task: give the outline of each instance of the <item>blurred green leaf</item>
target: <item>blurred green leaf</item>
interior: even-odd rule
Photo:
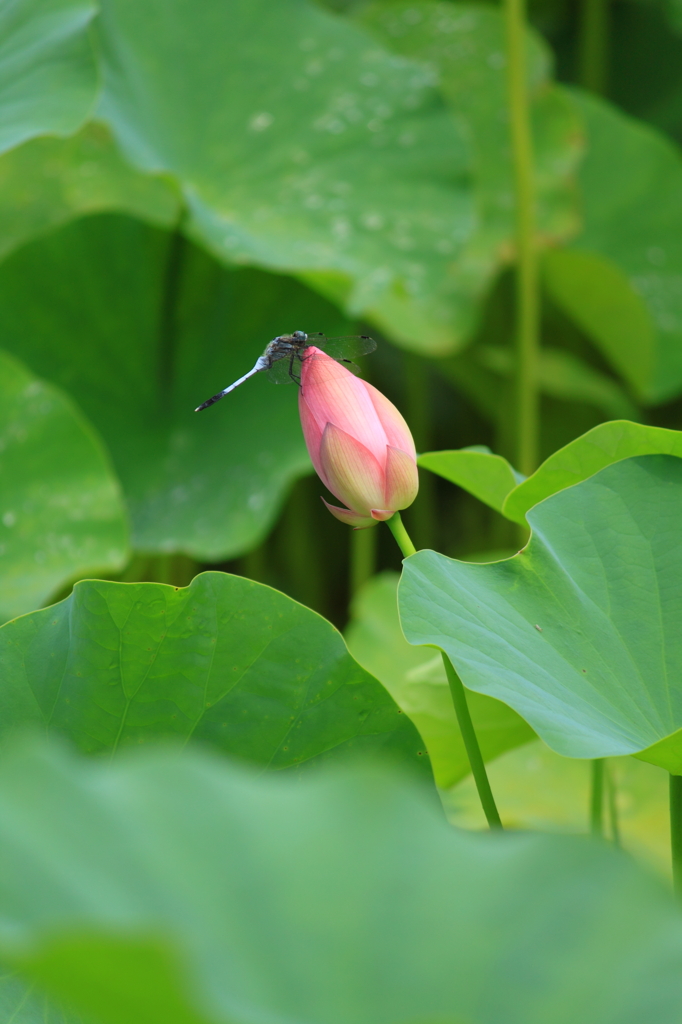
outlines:
[[[300,782],[253,777],[197,753],[139,752],[111,766],[80,762],[42,746],[6,753],[0,764],[0,945],[3,955],[88,1015],[93,1024],[219,1024],[259,1020],[369,1024],[410,1021],[479,1024],[632,1024],[643,1021],[677,1024],[682,988],[682,925],[671,895],[616,851],[580,838],[524,835],[469,835],[450,828],[417,789],[380,773],[346,771]],[[35,1024],[20,1008],[12,1024]]]
[[[290,482],[311,469],[298,418],[296,387],[275,386],[260,374],[220,404],[198,415],[194,407],[250,369],[272,336],[296,329],[321,330],[333,335],[348,333],[350,325],[332,305],[293,280],[254,270],[226,270],[177,234],[169,234],[120,216],[104,215],[78,221],[17,251],[0,266],[0,338],[36,371],[67,389],[103,435],[122,483],[131,514],[134,548],[147,552],[183,552],[206,562],[232,557],[252,548],[271,527]]]
[[[639,419],[639,411],[618,381],[567,350],[543,345],[538,357],[538,385],[541,396],[572,403],[572,408],[558,407],[555,402],[545,404],[543,410],[543,447],[551,453],[557,446],[548,444],[547,432],[551,429],[552,416],[559,417],[567,424],[568,435],[560,434],[559,446],[605,416],[610,419],[620,418]],[[514,365],[513,353],[508,347],[477,343],[465,351],[437,363],[439,372],[475,403],[484,417],[496,423],[501,433],[508,434]],[[599,415],[585,425],[582,417],[576,417],[576,404],[597,410]]]
[[[74,1002],[87,1013],[86,1018],[63,1006],[56,1010],[39,989],[27,995],[25,985],[14,994],[14,1000],[23,1000],[18,1008],[10,995],[4,1002],[12,1024],[125,1024],[213,1024],[218,1020],[221,1024],[225,1019],[198,1009],[206,999],[185,983],[182,959],[161,936],[81,934],[77,929],[67,936],[47,939],[30,959],[30,971],[42,988],[65,993],[77,992]]]
[[[586,121],[588,146],[579,177],[583,201],[585,229],[572,245],[575,255],[550,256],[546,281],[555,301],[588,332],[617,371],[621,373],[640,398],[659,403],[681,392],[682,382],[682,159],[676,147],[653,129],[629,118],[599,99],[576,91],[572,95],[577,108]]]
[[[90,425],[61,390],[35,377],[11,357],[0,351],[0,583],[0,622],[43,605],[53,592],[77,575],[120,569],[128,557],[128,527],[120,488],[102,445]]]
[[[428,766],[428,758],[419,755],[420,741],[414,728],[380,685],[351,658],[338,631],[320,616],[275,590],[241,577],[212,572],[199,575],[187,589],[149,583],[130,584],[90,581],[77,583],[71,596],[59,604],[13,621],[0,630],[0,662],[3,666],[2,731],[36,723],[67,737],[88,753],[114,752],[121,746],[146,743],[162,737],[204,740],[238,757],[275,770],[348,750],[369,751],[387,748],[410,763]]]
[[[34,136],[43,134],[68,135],[76,131],[84,121],[95,101],[98,77],[89,37],[89,24],[98,10],[93,0],[13,0],[0,8],[0,153]]]
[[[439,87],[458,122],[463,125],[474,152],[473,183],[478,224],[462,254],[454,257],[453,269],[463,290],[481,298],[494,273],[514,256],[514,182],[507,110],[506,46],[504,14],[490,5],[406,0],[387,0],[360,9],[360,22],[373,30],[385,44],[403,55],[431,63],[437,69]],[[551,84],[551,58],[547,47],[535,32],[528,33],[528,80],[531,93],[539,239],[545,244],[570,236],[579,228],[573,177],[582,149],[582,129],[580,119],[568,96]]]
[[[467,688],[501,699],[523,716],[553,750],[570,757],[599,757],[639,752],[682,729],[682,630],[682,459],[652,454],[622,461],[545,500],[527,513],[532,535],[528,546],[511,560],[485,565],[468,565],[425,550],[406,560],[399,595],[402,629],[411,644],[432,644],[446,650]],[[673,771],[682,771],[682,751],[678,737],[674,744],[645,757]]]
[[[304,0],[233,0],[229,5],[219,0],[168,0],[161,16],[154,0],[108,0],[97,23],[105,83],[100,111],[135,166],[150,172],[168,171],[179,181],[191,214],[191,232],[221,258],[294,273],[333,273],[351,314],[363,313],[386,327],[392,335],[428,352],[450,351],[466,325],[454,300],[460,288],[451,266],[475,227],[468,144],[432,84],[433,74],[422,65],[387,52],[362,29]]]
[[[682,7],[677,0],[630,0],[614,9],[615,19],[609,43],[609,97],[624,111],[651,124],[680,141],[682,106],[682,40],[679,33],[682,23],[675,15]]]
[[[464,449],[424,453],[418,457],[418,465],[433,472],[468,491],[480,500],[500,513],[506,497],[524,478],[502,457],[494,454],[484,446],[473,446]]]
[[[543,268],[545,285],[556,303],[590,336],[598,340],[601,349],[615,368],[641,398],[647,398],[647,386],[652,377],[656,355],[656,331],[649,307],[621,268],[602,256],[569,248],[555,250],[545,255]]]
[[[502,512],[507,517],[523,525],[530,508],[551,495],[586,479],[612,463],[635,456],[654,454],[668,454],[682,457],[682,432],[624,421],[615,421],[599,425],[553,454],[525,481],[521,483],[506,497]]]
[[[562,349],[542,346],[538,359],[538,384],[542,394],[567,401],[579,402],[591,405],[610,418],[637,418],[638,409],[628,398],[616,380],[601,372],[573,354]],[[472,350],[472,354],[482,366],[499,376],[511,378],[514,372],[514,357],[512,349],[495,345],[478,345]],[[495,386],[494,390],[499,404],[499,387]]]
[[[396,702],[417,727],[428,750],[437,785],[443,789],[451,787],[471,771],[453,707],[441,656],[429,650],[416,648],[406,641],[401,631],[397,603],[398,573],[384,573],[370,581],[354,599],[351,622],[346,631],[346,639],[352,655],[383,684]],[[489,761],[507,750],[530,741],[535,735],[527,723],[506,705],[478,693],[468,693],[469,704],[484,758]]]
[[[682,32],[682,0],[664,0],[663,4],[663,8],[666,12],[670,20],[671,25],[680,32]]]
[[[138,173],[125,163],[103,125],[90,123],[79,133],[68,139],[41,138],[35,139],[0,157],[0,258],[24,243],[67,221],[83,215],[108,211],[121,211],[161,226],[171,226],[178,222],[179,202],[169,183],[158,177]]]
[[[14,969],[0,967],[0,1012],[6,1020],[12,1024],[93,1024],[92,1018],[85,1018],[70,1008],[64,1007],[60,1001],[47,998],[42,990],[33,982],[27,984],[25,978]]]

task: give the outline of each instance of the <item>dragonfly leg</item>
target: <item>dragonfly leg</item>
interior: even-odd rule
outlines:
[[[289,362],[289,375],[292,380],[298,384],[300,384],[300,378],[294,372],[294,362],[297,357],[297,353],[294,351],[291,355]]]
[[[295,351],[292,355],[290,363],[289,372],[291,377],[298,386],[301,386],[301,382],[300,369],[298,375],[294,371],[294,364],[295,360],[302,364],[303,358],[301,354]]]

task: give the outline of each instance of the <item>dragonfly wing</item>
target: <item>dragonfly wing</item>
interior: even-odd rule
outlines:
[[[376,341],[370,337],[357,335],[332,338],[327,338],[322,342],[316,342],[315,344],[333,358],[340,360],[351,360],[373,352],[377,348]]]
[[[268,371],[268,378],[272,383],[281,384],[290,384],[295,382],[292,373],[299,378],[301,365],[299,358],[295,355],[292,368],[291,356],[287,355],[276,360],[272,365]]]

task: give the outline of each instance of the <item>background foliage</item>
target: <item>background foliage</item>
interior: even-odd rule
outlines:
[[[428,803],[434,777],[451,820],[476,826],[466,757],[439,654],[425,643],[448,649],[470,691],[472,714],[509,824],[548,831],[586,831],[586,766],[569,758],[610,758],[606,774],[609,837],[662,866],[663,768],[682,772],[682,707],[669,680],[679,678],[682,309],[682,8],[678,0],[530,1],[526,72],[531,106],[540,284],[538,461],[526,479],[518,471],[514,277],[518,259],[503,9],[496,3],[449,0],[16,0],[0,4],[0,624],[1,735],[28,728],[50,735],[0,751],[0,1009],[14,1023],[218,1024],[278,1013],[301,1020],[479,1024],[506,1022],[678,1020],[680,925],[661,890],[617,853],[545,836],[514,836],[509,845],[447,831]],[[294,330],[372,334],[380,343],[362,370],[406,415],[420,452],[420,496],[404,518],[421,551],[408,565],[396,607],[398,555],[387,530],[354,534],[324,511],[298,423],[295,390],[257,378],[199,417],[192,409],[250,368],[271,337]],[[349,752],[402,763],[405,782],[340,772]],[[226,922],[215,910],[241,899],[235,879],[246,879],[258,914]],[[110,769],[63,752],[62,739],[89,756],[114,758]],[[197,827],[186,847],[175,824],[190,819]],[[320,948],[336,960],[333,973],[315,965]],[[167,751],[125,752],[163,738]],[[472,881],[468,890],[450,885],[459,870]],[[343,923],[342,952],[327,921]],[[224,984],[225,962],[243,988]]]
[[[360,3],[204,4],[190,16],[182,0],[166,5],[109,0],[101,6],[57,0],[8,8],[0,99],[8,113],[0,169],[4,261],[0,266],[0,339],[36,375],[65,390],[102,438],[124,492],[131,527],[128,578],[189,582],[197,564],[221,565],[277,585],[343,624],[347,599],[348,536],[318,510],[291,396],[258,379],[218,409],[194,418],[193,406],[249,366],[269,337],[297,326],[339,334],[361,324],[383,342],[366,370],[409,416],[421,450],[481,444],[514,458],[511,337],[512,301],[506,268],[514,259],[513,185],[505,115],[504,31],[500,9],[483,3]],[[539,242],[543,248],[542,453],[544,457],[601,420],[620,417],[676,427],[682,388],[679,217],[682,174],[674,112],[681,84],[674,67],[682,46],[672,6],[623,0],[610,6],[611,27],[586,66],[589,26],[586,12],[558,1],[533,5],[528,72],[533,102]],[[461,493],[426,479],[410,520],[419,541],[459,555],[514,545],[509,528]],[[82,570],[77,563],[46,577],[38,597],[46,601]],[[645,70],[647,103],[632,94],[624,55]],[[377,555],[380,568],[397,565],[387,544]],[[30,607],[10,594],[5,617]],[[110,553],[96,568],[111,572],[117,563]]]
[[[367,328],[382,342],[364,370],[406,412],[421,450],[445,449],[451,456],[422,455],[422,488],[407,522],[419,544],[474,559],[516,549],[518,522],[539,498],[617,457],[675,450],[677,435],[655,428],[679,426],[682,383],[679,336],[682,97],[680,24],[674,4],[620,0],[609,5],[607,31],[596,35],[589,7],[547,0],[531,5],[528,75],[532,101],[543,291],[540,444],[545,458],[601,421],[622,417],[649,427],[608,426],[553,457],[525,484],[514,475],[513,322],[514,197],[506,119],[504,30],[501,10],[487,3],[311,2],[202,4],[191,16],[185,4],[25,0],[6,9],[0,72],[4,154],[0,158],[0,339],[3,355],[2,616],[7,619],[64,595],[84,575],[187,584],[200,568],[221,568],[273,585],[344,626],[351,591],[376,570],[398,568],[389,537],[353,537],[323,511],[298,426],[293,392],[257,378],[210,413],[194,416],[194,405],[248,367],[270,336],[297,327],[336,333]],[[359,659],[409,705],[395,667],[382,668],[380,633],[369,639],[387,587],[368,591],[356,608]],[[490,749],[499,752],[531,733],[509,721]],[[443,779],[456,780],[452,722],[445,729]]]

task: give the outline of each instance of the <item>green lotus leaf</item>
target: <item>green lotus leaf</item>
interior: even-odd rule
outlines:
[[[62,390],[35,377],[13,358],[0,350],[0,612],[0,622],[43,605],[53,593],[77,575],[120,570],[128,557],[128,525],[120,487],[99,437]]]
[[[609,465],[627,458],[650,454],[669,454],[682,457],[682,432],[621,420],[600,424],[549,456],[534,473],[525,479],[502,457],[481,446],[449,451],[429,452],[419,456],[419,465],[460,486],[511,520],[524,526],[529,509],[548,497],[587,478]]]
[[[525,523],[526,514],[531,507],[554,493],[579,482],[611,464],[635,456],[653,454],[668,454],[682,457],[682,432],[625,421],[611,421],[597,426],[553,454],[526,480],[522,482],[507,495],[502,510],[505,516],[519,523]]]
[[[148,743],[161,737],[202,740],[242,759],[275,770],[350,751],[394,750],[397,756],[428,771],[428,761],[416,732],[380,684],[352,659],[338,631],[320,616],[275,590],[241,577],[213,572],[201,574],[185,589],[151,583],[129,584],[100,581],[78,582],[69,599],[9,623],[0,632],[2,732],[35,724],[63,735],[88,753],[112,753],[122,746]]]
[[[653,128],[636,121],[596,97],[576,91],[571,94],[577,110],[585,122],[587,137],[586,157],[580,169],[579,178],[584,214],[584,228],[567,251],[549,255],[544,278],[555,301],[590,335],[606,357],[642,401],[657,403],[677,395],[682,388],[682,294],[678,285],[682,268],[682,159],[676,146]]]
[[[431,471],[463,488],[497,511],[501,511],[507,496],[524,478],[502,457],[494,454],[484,446],[472,446],[464,449],[422,453],[418,459],[418,465]]]
[[[520,714],[554,750],[569,757],[598,757],[636,753],[676,773],[682,764],[679,739],[647,751],[682,728],[682,632],[679,627],[682,614],[682,459],[657,454],[623,460],[537,504],[526,516],[533,534],[526,548],[510,560],[484,565],[466,564],[425,550],[406,560],[399,595],[402,628],[410,643],[433,645],[447,651],[467,688],[501,699]]]
[[[472,149],[473,169],[472,179],[477,222],[462,253],[453,253],[453,272],[461,292],[482,300],[494,274],[513,258],[515,248],[514,177],[508,126],[503,113],[507,109],[506,32],[503,12],[488,4],[393,0],[359,5],[358,22],[372,31],[383,44],[403,56],[427,62],[436,70],[439,89],[458,123],[464,124]],[[573,235],[580,227],[573,179],[583,146],[581,118],[569,96],[551,82],[551,55],[544,41],[532,30],[527,36],[528,77],[534,138],[535,185],[537,202],[538,242],[544,246]]]
[[[671,895],[620,853],[581,838],[532,835],[470,835],[450,827],[417,787],[380,772],[343,770],[301,780],[253,776],[199,752],[137,751],[113,763],[77,760],[58,749],[35,744],[11,749],[0,758],[0,954],[91,1024],[219,1024],[257,1020],[373,1024],[378,1021],[462,1024],[631,1024],[636,1021],[677,1024],[682,993],[682,925]],[[36,1024],[57,1019],[43,995],[5,1005],[5,1018],[16,1024]]]
[[[98,116],[109,124],[130,161],[142,171],[170,173],[179,183],[190,213],[189,231],[220,258],[291,273],[332,275],[350,313],[370,316],[398,339],[431,353],[450,351],[470,324],[472,309],[458,307],[459,281],[450,268],[475,227],[468,143],[433,85],[434,75],[425,65],[391,54],[364,30],[306,0],[232,0],[207,0],[198,6],[191,0],[168,0],[161,17],[152,1],[107,0],[97,24],[104,83]]]
[[[43,134],[70,135],[82,125],[95,102],[98,78],[89,35],[90,23],[98,10],[93,0],[15,0],[2,6],[0,18],[0,153],[32,137]]]
[[[105,126],[91,122],[71,138],[40,138],[34,139],[0,157],[0,257],[4,257],[35,237],[81,216],[109,211],[123,212],[160,226],[171,227],[177,223],[179,214],[178,196],[169,182],[159,177],[138,173],[123,160]]]

